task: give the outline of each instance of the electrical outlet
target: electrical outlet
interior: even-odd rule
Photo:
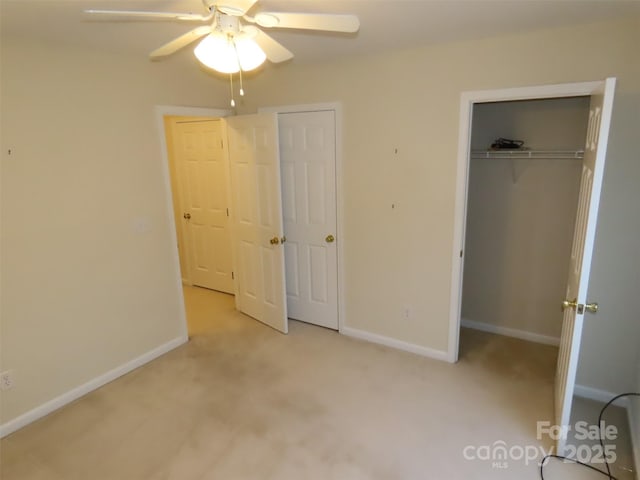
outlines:
[[[8,390],[14,387],[13,371],[9,370],[1,373],[0,374],[0,390]]]

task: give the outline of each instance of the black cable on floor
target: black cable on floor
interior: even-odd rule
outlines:
[[[540,464],[540,474],[541,480],[545,480],[543,469],[546,464],[548,459],[555,458],[564,461],[569,461],[573,463],[577,464],[595,471],[601,474],[609,477],[609,480],[618,480],[617,478],[611,475],[606,472],[595,467],[589,464],[570,458],[563,456],[553,454],[549,454],[545,456]]]
[[[602,449],[604,462],[606,467],[606,471],[597,468],[593,466],[577,460],[564,456],[552,454],[546,455],[542,460],[540,464],[540,476],[541,480],[544,480],[544,467],[546,464],[548,459],[553,458],[574,463],[595,471],[605,476],[610,480],[619,480],[611,474],[610,466],[605,453],[602,428],[602,417],[606,409],[613,403],[620,398],[630,396],[640,396],[640,393],[634,392],[629,392],[627,393],[620,394],[614,397],[601,408],[598,418],[599,438],[599,443]],[[636,468],[640,468],[640,466],[636,466]]]

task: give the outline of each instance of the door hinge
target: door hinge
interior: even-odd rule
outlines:
[[[221,138],[221,148],[224,149],[224,142]]]
[[[232,280],[236,279],[235,278],[234,273],[232,270],[231,275]]]
[[[229,210],[230,209],[226,208],[226,216],[229,217]]]
[[[460,250],[460,251],[459,255],[461,259],[463,256],[463,250]]]

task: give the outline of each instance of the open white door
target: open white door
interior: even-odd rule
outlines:
[[[586,299],[595,235],[597,218],[612,110],[615,86],[615,78],[610,78],[603,82],[601,91],[592,94],[577,213],[570,264],[566,299],[563,303],[564,313],[555,383],[555,408],[556,424],[565,428],[569,426],[585,309],[590,310]],[[566,439],[563,434],[558,441],[558,452],[563,454]]]
[[[236,306],[238,310],[284,333],[288,331],[286,304],[284,250],[282,243],[284,239],[283,229],[277,120],[276,114],[258,114],[225,118],[228,133],[231,186],[232,240],[236,272]]]

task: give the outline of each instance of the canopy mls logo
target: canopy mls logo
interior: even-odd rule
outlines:
[[[599,426],[591,425],[585,421],[577,422],[573,427],[569,425],[565,426],[552,425],[550,421],[538,421],[536,427],[536,440],[541,441],[546,437],[554,442],[561,438],[566,440],[570,432],[574,432],[572,440],[579,442],[592,442],[602,440],[603,445],[586,443],[578,445],[569,444],[565,447],[567,457],[585,463],[614,463],[617,458],[615,450],[616,446],[604,442],[616,440],[618,433],[617,426],[607,425],[603,421]],[[509,461],[523,462],[527,465],[534,461],[537,465],[541,465],[541,460],[554,453],[555,447],[551,447],[546,450],[542,445],[508,445],[504,440],[497,440],[490,444],[482,445],[468,445],[463,448],[463,457],[467,460],[476,460],[491,462],[493,468],[506,469],[509,465]]]
[[[508,461],[520,461],[524,460],[526,466],[533,462],[540,464],[540,459],[553,452],[553,447],[546,451],[543,446],[535,445],[518,445],[508,446],[506,442],[502,440],[498,440],[489,445],[482,445],[478,446],[470,445],[465,446],[463,450],[463,457],[467,460],[491,461],[493,468],[505,469],[509,466]]]

